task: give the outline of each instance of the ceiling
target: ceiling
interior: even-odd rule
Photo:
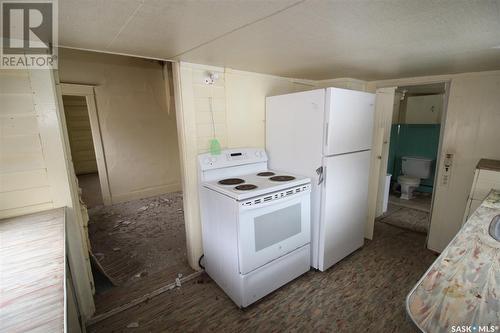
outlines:
[[[370,80],[500,69],[500,0],[401,0],[397,1],[383,0],[376,1],[362,0],[282,0],[260,1],[226,0],[205,1],[161,0],[59,0],[59,46],[199,63],[298,78],[325,79],[348,77]]]

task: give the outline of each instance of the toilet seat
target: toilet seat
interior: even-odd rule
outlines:
[[[420,183],[420,179],[415,177],[407,176],[399,176],[398,179],[398,183],[400,184],[404,184],[412,186],[418,186]]]

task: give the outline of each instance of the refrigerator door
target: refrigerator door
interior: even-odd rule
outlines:
[[[351,90],[335,88],[328,88],[326,91],[326,106],[327,120],[325,140],[325,156],[335,155],[364,150],[371,149],[375,103],[375,94]]]
[[[321,200],[319,183],[320,177],[316,170],[322,166],[323,160],[324,115],[325,97],[325,89],[320,89],[290,94],[270,97],[266,98],[266,149],[269,157],[268,164],[271,169],[284,170],[311,178],[311,266],[318,268],[319,221]]]
[[[364,230],[367,218],[368,196],[368,183],[371,151],[363,151],[354,153],[328,157],[324,158],[325,172],[325,178],[322,191],[322,207],[320,229],[319,258],[319,270],[324,271],[363,245],[364,239]]]

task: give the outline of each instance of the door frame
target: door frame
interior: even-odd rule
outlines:
[[[438,186],[439,182],[438,172],[441,168],[442,162],[443,146],[444,139],[445,125],[447,117],[449,97],[450,95],[451,81],[449,80],[444,82],[445,90],[443,98],[443,105],[441,117],[440,129],[438,147],[438,154],[436,160],[434,173],[435,175],[433,186],[433,190],[431,198],[431,205],[428,224],[428,232],[426,236],[426,247],[428,242],[430,233],[430,227],[433,215],[434,207],[434,202],[436,195],[436,190]]]
[[[372,162],[370,170],[368,217],[365,232],[365,238],[369,239],[373,239],[373,232],[378,203],[379,204],[383,201],[378,199],[382,189],[380,188],[381,184],[385,184],[386,173],[381,167],[383,160],[384,144],[386,144],[388,150],[390,143],[390,125],[392,125],[392,118],[394,110],[394,104],[391,110],[381,107],[377,101],[380,93],[388,93],[388,89],[394,91],[393,98],[398,87],[403,86],[417,86],[431,84],[441,83],[445,85],[445,91],[443,101],[443,108],[441,118],[439,141],[435,169],[434,189],[436,189],[438,184],[438,172],[441,166],[441,158],[443,151],[443,145],[445,126],[447,115],[448,100],[450,95],[451,79],[431,80],[418,80],[409,82],[403,79],[395,82],[389,87],[381,87],[376,89],[377,96],[376,103],[374,129],[372,152]],[[381,118],[389,119],[389,135],[386,142],[384,139],[384,132],[387,133],[387,129],[383,126],[379,126]],[[429,215],[429,231],[433,212],[435,196],[435,190],[433,190],[431,200],[431,207]],[[426,244],[429,237],[428,231],[426,239]],[[387,160],[385,164],[387,168]]]
[[[382,181],[381,174],[386,175],[386,171],[382,173],[382,160],[384,153],[384,141],[388,152],[389,139],[383,137],[387,131],[387,119],[392,120],[392,116],[394,108],[394,98],[397,87],[394,86],[390,87],[376,89],[374,122],[372,152],[371,158],[370,173],[368,185],[368,207],[367,222],[365,230],[365,238],[369,239],[373,239],[373,233],[377,207],[379,188]],[[388,132],[390,136],[390,126]]]
[[[65,83],[61,83],[61,94],[69,96],[78,96],[85,97],[88,111],[93,142],[97,165],[102,197],[104,205],[108,205],[112,204],[111,192],[110,189],[108,175],[103,143],[101,134],[101,130],[96,106],[94,86],[90,85],[75,84]],[[63,112],[65,113],[64,107]]]

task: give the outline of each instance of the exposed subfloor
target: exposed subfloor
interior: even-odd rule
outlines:
[[[375,223],[374,241],[366,241],[365,246],[325,272],[310,271],[244,310],[240,310],[207,275],[165,293],[87,328],[91,332],[360,332],[417,332],[405,313],[405,297],[437,256],[424,248],[425,236],[421,234],[394,227],[383,223]]]
[[[179,191],[154,197],[106,206],[101,206],[89,209],[89,232],[93,253],[108,274],[119,286],[104,288],[98,285],[95,297],[97,313],[101,313],[130,301],[152,291],[165,284],[172,283],[179,274],[187,275],[193,272],[187,261],[184,219],[182,205],[182,195]]]
[[[100,184],[99,177],[97,173],[93,173],[91,174],[85,174],[77,176],[78,180],[79,188],[80,186],[82,192],[81,194],[81,198],[87,207],[88,208],[92,208],[98,206],[103,205],[103,201],[102,196]]]
[[[394,226],[418,232],[423,233],[428,233],[430,213],[421,210],[395,205],[389,202],[387,212],[378,218],[377,217],[377,221],[393,225]]]

